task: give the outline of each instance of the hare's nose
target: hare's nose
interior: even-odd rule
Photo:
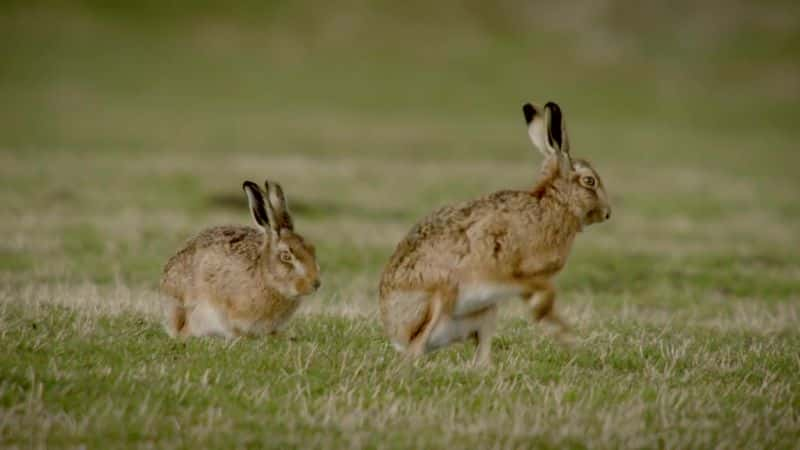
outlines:
[[[321,281],[318,279],[313,282],[313,287],[316,291],[321,285]]]
[[[611,216],[611,210],[609,209],[607,209],[605,213],[605,220],[609,220]]]

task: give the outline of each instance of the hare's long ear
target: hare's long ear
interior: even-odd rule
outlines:
[[[264,197],[261,190],[257,184],[251,181],[245,181],[243,184],[243,188],[248,198],[249,207],[254,221],[261,228],[266,231],[270,225],[270,221],[266,206]]]
[[[272,217],[274,217],[274,223],[278,230],[283,229],[293,230],[293,222],[282,187],[278,183],[267,180],[266,179],[265,184],[267,195],[267,201],[272,213]]]
[[[562,112],[559,106],[553,102],[549,102],[544,106],[548,136],[548,144],[554,149],[569,157],[569,143],[565,120]]]
[[[563,176],[569,173],[571,166],[569,151],[569,144],[564,117],[559,106],[553,102],[549,102],[544,106],[543,110],[529,103],[523,105],[523,111],[528,128],[528,133],[534,145],[548,158],[554,158],[558,159],[560,172]]]

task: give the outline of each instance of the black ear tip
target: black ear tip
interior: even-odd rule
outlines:
[[[545,104],[545,108],[548,109],[552,109],[560,112],[560,108],[559,105],[554,102],[550,101],[549,101]]]
[[[244,189],[251,188],[251,189],[255,188],[256,189],[258,188],[257,184],[251,181],[247,180],[243,182],[242,187]]]
[[[530,124],[533,120],[536,114],[536,111],[532,104],[528,103],[525,103],[522,108],[524,115],[527,124]]]

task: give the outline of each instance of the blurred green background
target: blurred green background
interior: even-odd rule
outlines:
[[[114,440],[228,446],[270,442],[274,445],[447,447],[453,444],[528,446],[532,435],[545,447],[790,447],[797,444],[800,244],[800,1],[445,1],[234,2],[3,1],[0,5],[0,335],[0,413],[6,413],[0,437],[26,446]],[[377,281],[384,262],[412,224],[436,207],[500,189],[532,187],[541,158],[528,141],[520,105],[556,100],[565,111],[574,155],[591,160],[604,180],[615,211],[611,221],[585,230],[559,280],[559,307],[577,328],[578,348],[568,353],[525,325],[520,308],[505,311],[495,344],[496,370],[489,375],[461,370],[472,348],[459,345],[430,357],[422,368],[398,376],[377,320]],[[265,340],[235,344],[207,342],[172,343],[161,330],[157,285],[163,263],[190,235],[211,224],[250,223],[241,182],[269,178],[283,183],[298,230],[317,245],[324,285],[291,326],[299,341]],[[220,430],[210,442],[203,433],[183,434],[196,429]]]

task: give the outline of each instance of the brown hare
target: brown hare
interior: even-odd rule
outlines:
[[[239,226],[221,226],[207,229],[188,241],[182,249],[169,259],[163,271],[160,290],[169,297],[167,329],[171,336],[221,336],[229,338],[245,335],[274,333],[280,330],[299,306],[301,297],[312,293],[320,287],[319,268],[316,260],[314,247],[294,231],[293,223],[282,188],[279,184],[267,180],[264,193],[255,182],[245,181],[242,186],[247,195],[252,216],[258,228]]]
[[[611,210],[601,178],[586,160],[571,159],[565,122],[558,104],[550,102],[541,108],[525,103],[523,111],[531,141],[545,156],[538,181],[531,190],[504,190],[470,201],[439,209],[416,224],[399,244],[384,270],[380,284],[380,315],[387,334],[396,348],[413,357],[468,338],[475,338],[477,348],[473,363],[479,365],[489,363],[498,302],[511,297],[521,297],[530,305],[534,320],[546,319],[566,330],[566,325],[553,310],[555,292],[551,279],[564,267],[576,234],[586,226],[610,219]]]

